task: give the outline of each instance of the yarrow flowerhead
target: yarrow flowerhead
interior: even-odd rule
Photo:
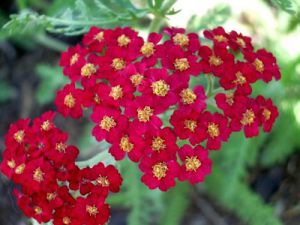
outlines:
[[[75,55],[74,61],[84,55],[85,62],[79,65],[90,70],[83,70],[96,74],[96,81],[87,86],[83,76],[76,83],[83,88],[74,90],[74,79],[70,72],[70,63],[63,63],[65,74],[71,81],[71,85],[58,92],[56,101],[58,110],[75,118],[82,111],[74,106],[81,105],[81,109],[91,108],[93,112],[91,116],[92,121],[96,123],[92,133],[98,141],[105,140],[112,145],[109,150],[116,160],[122,160],[126,155],[134,162],[141,163],[140,169],[145,173],[141,180],[151,188],[158,188],[165,190],[174,185],[173,179],[184,180],[181,170],[169,165],[175,165],[179,168],[181,164],[190,165],[197,169],[200,164],[210,168],[210,163],[201,163],[201,158],[198,154],[200,147],[203,152],[220,149],[223,142],[227,142],[232,132],[243,130],[247,138],[259,135],[259,127],[263,126],[264,132],[269,132],[279,113],[270,99],[265,99],[262,95],[252,99],[252,84],[259,80],[269,82],[272,78],[279,79],[280,73],[275,57],[264,49],[254,50],[250,38],[234,31],[228,33],[221,27],[204,31],[204,37],[211,41],[211,44],[202,44],[197,33],[187,33],[183,28],[166,28],[164,31],[167,37],[162,41],[163,34],[151,33],[147,40],[143,40],[135,31],[130,28],[102,29],[94,27],[84,36],[83,46],[78,45],[62,54],[62,62],[70,62],[70,55]],[[222,89],[221,93],[210,92],[195,81],[196,77],[206,77],[213,80]],[[180,145],[181,141],[188,141],[189,145],[185,146],[183,151],[188,151],[190,156],[180,158]],[[71,93],[76,103],[65,98]],[[207,168],[204,174],[208,174],[211,169]],[[75,90],[83,93],[77,96]],[[190,182],[194,183],[198,179],[194,178]],[[211,109],[210,104],[214,105],[215,109]],[[170,177],[165,184],[165,177]],[[204,177],[197,181],[203,181]]]
[[[11,125],[5,139],[6,148],[3,155],[3,160],[0,165],[1,172],[22,188],[15,190],[15,195],[19,206],[28,217],[32,217],[42,224],[52,220],[55,225],[68,224],[104,224],[108,221],[109,215],[109,206],[104,202],[110,192],[118,192],[122,182],[121,176],[116,168],[111,165],[107,166],[100,162],[93,167],[79,168],[75,162],[79,153],[78,148],[67,143],[68,139],[68,134],[57,128],[54,122],[55,116],[55,112],[46,112],[40,118],[36,118],[30,127],[30,119],[20,120]],[[79,191],[83,196],[78,195]],[[85,211],[81,211],[84,207]]]

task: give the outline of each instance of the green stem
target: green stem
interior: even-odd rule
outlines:
[[[162,10],[163,14],[166,14],[176,2],[178,0],[171,0],[167,1],[162,7]]]
[[[44,33],[42,34],[35,37],[37,38],[35,38],[37,42],[51,49],[61,52],[66,50],[68,46],[64,43],[57,40],[49,36]]]
[[[152,20],[149,28],[149,32],[159,32],[161,26],[163,21],[163,18],[161,16],[157,15],[156,15],[154,19]]]
[[[174,5],[177,0],[169,0],[164,4],[158,12],[154,12],[154,18],[151,22],[149,29],[150,32],[159,32],[160,29],[164,21],[166,13],[168,12],[170,8]]]
[[[214,90],[214,79],[212,75],[208,74],[207,77],[207,81],[208,81],[207,83],[206,96],[209,98],[212,94]]]

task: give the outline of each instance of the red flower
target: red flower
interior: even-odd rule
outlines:
[[[215,100],[217,105],[219,109],[221,109],[225,115],[231,118],[235,116],[236,114],[237,108],[236,104],[239,104],[239,102],[247,102],[247,97],[243,95],[239,95],[235,93],[229,92],[227,93],[220,93],[215,96]]]
[[[63,207],[56,210],[53,216],[53,224],[56,225],[80,225],[83,223],[81,222],[83,221],[79,220],[79,216],[75,210],[74,207],[66,206]]]
[[[46,161],[42,158],[39,159],[30,161],[30,162],[26,164],[26,167],[23,174],[24,178],[27,182],[23,182],[23,189],[26,193],[30,193],[42,191],[46,191],[50,190],[52,186],[56,184],[55,173],[54,168]]]
[[[169,108],[172,105],[176,104],[177,100],[177,97],[175,92],[178,87],[179,86],[185,84],[185,82],[181,83],[173,74],[173,76],[169,76],[167,70],[165,69],[150,69],[145,72],[145,74],[146,78],[144,79],[139,87],[139,91],[143,93],[142,97],[149,98],[150,98],[155,102],[160,102],[158,109],[159,112],[162,112]],[[186,81],[186,86],[188,85]]]
[[[245,100],[241,101],[237,101],[235,104],[236,109],[236,113],[234,117],[233,117],[231,121],[230,126],[233,131],[238,131],[242,129],[243,127],[245,135],[248,138],[256,136],[259,134],[259,127],[260,123],[259,118],[259,108],[258,104],[254,100],[250,98],[246,98]]]
[[[71,81],[74,82],[78,80],[79,79],[78,75],[80,71],[80,69],[85,63],[85,58],[88,53],[88,51],[84,48],[83,48],[79,45],[74,46],[76,47],[69,47],[67,51],[62,53],[60,61],[60,66],[64,67],[63,68],[63,73],[67,76],[68,76]]]
[[[183,51],[181,47],[177,46],[175,46],[165,45],[163,51],[162,49],[163,55],[161,56],[161,60],[162,66],[168,69],[172,70],[177,74],[181,76],[179,77],[185,76],[189,77],[191,75],[197,76],[200,72],[200,66],[198,62],[197,61],[197,56],[193,55],[188,52]]]
[[[58,91],[57,94],[55,101],[55,104],[57,108],[58,112],[59,112],[65,117],[70,116],[75,119],[81,117],[82,115],[81,98],[82,90],[78,89],[76,89],[74,84],[73,83],[71,84],[65,85],[63,89]]]
[[[136,88],[140,85],[144,78],[144,73],[146,69],[146,64],[138,62],[136,63],[132,63],[127,66],[121,74],[122,78],[129,79],[133,87]]]
[[[276,58],[271,54],[273,53],[268,52],[264,49],[260,49],[256,52],[244,52],[244,56],[246,60],[252,64],[256,71],[258,77],[265,81],[265,82],[269,82],[271,81],[273,77],[278,81],[281,77],[278,65],[277,66]]]
[[[228,121],[227,117],[223,116],[222,114],[216,113],[212,114],[209,112],[205,112],[201,115],[200,122],[200,128],[197,135],[201,136],[201,141],[206,140],[207,140],[207,149],[217,150],[221,148],[221,143],[227,141],[229,137],[231,132],[228,126]]]
[[[20,119],[15,123],[10,125],[9,131],[5,137],[5,145],[10,147],[11,149],[19,147],[23,147],[27,144],[28,144],[30,139],[31,133],[29,130],[29,126],[30,120],[28,119]]]
[[[153,130],[146,133],[145,136],[145,154],[149,154],[168,155],[168,157],[176,159],[176,154],[178,150],[178,147],[176,143],[177,139],[177,138],[171,128],[167,127],[165,127],[165,128]]]
[[[50,111],[42,114],[41,117],[34,119],[33,124],[33,131],[36,132],[40,132],[46,135],[50,132],[54,130],[56,128],[53,121],[56,115],[56,113],[52,111]]]
[[[116,168],[112,165],[108,165],[107,167],[102,163],[100,162],[91,169],[92,177],[95,182],[96,187],[93,189],[93,193],[108,193],[108,191],[114,192],[115,193],[120,191],[120,187],[122,183],[123,180],[120,174]]]
[[[206,176],[211,173],[211,169],[212,163],[210,159],[208,157],[208,151],[201,146],[197,146],[194,148],[188,145],[184,145],[179,151],[179,156],[183,164],[180,168],[180,171],[178,177],[180,181],[183,181],[188,180],[191,184],[195,184],[199,182],[203,182]]]
[[[236,93],[239,94],[243,94],[247,95],[251,94],[252,91],[251,84],[257,81],[257,77],[252,65],[248,63],[238,62],[237,63],[233,65],[225,75],[221,77],[220,82],[221,86],[226,90],[232,89],[236,88]]]
[[[179,109],[174,111],[170,119],[170,124],[174,127],[174,131],[179,138],[182,139],[189,139],[190,143],[193,145],[197,144],[200,142],[201,138],[198,133],[199,125],[199,112],[198,112],[194,110],[189,110],[189,111],[181,109]]]
[[[52,213],[52,209],[46,202],[39,198],[32,198],[32,200],[29,196],[20,194],[20,193],[15,192],[17,199],[18,206],[20,207],[26,216],[31,217],[32,217],[40,223],[46,223],[50,221],[51,219]]]
[[[217,46],[225,48],[228,44],[230,36],[227,34],[223,28],[224,27],[218,27],[211,30],[204,30],[203,35],[204,33],[204,37],[213,41],[214,46]]]
[[[180,90],[179,95],[180,99],[179,104],[180,104],[180,108],[186,110],[194,110],[198,112],[199,112],[203,111],[206,107],[206,97],[205,92],[203,86],[199,85],[200,86],[195,86],[193,90],[192,90],[189,88],[185,88]]]
[[[100,106],[107,107],[109,106],[109,102],[104,100],[106,99],[110,92],[110,88],[107,84],[100,82],[102,83],[98,83],[91,87],[85,88],[82,94],[82,105],[85,107],[95,107]]]
[[[110,215],[109,206],[103,202],[98,200],[98,199],[97,195],[89,195],[87,198],[79,197],[78,196],[75,209],[75,213],[80,217],[80,221],[81,221],[85,224],[93,224],[102,225],[106,224],[108,220]]]
[[[0,169],[2,173],[15,182],[18,183],[23,180],[23,174],[26,167],[26,157],[24,153],[25,152],[20,149],[6,149],[3,153],[3,160],[0,165]]]
[[[137,96],[134,101],[128,103],[125,108],[125,114],[129,117],[134,118],[132,125],[135,129],[138,134],[142,134],[146,132],[147,130],[152,129],[156,129],[161,127],[162,123],[161,119],[157,116],[157,109],[154,105],[154,104],[153,100],[149,97]]]
[[[114,136],[111,141],[112,146],[110,147],[109,151],[115,159],[116,160],[120,160],[124,159],[125,155],[127,154],[130,160],[134,162],[138,162],[141,158],[143,156],[144,146],[144,141],[142,137],[135,132],[135,127],[131,125],[127,125],[125,130],[119,130],[119,131],[118,135]]]
[[[127,118],[121,115],[119,111],[115,109],[106,107],[95,107],[91,116],[92,121],[96,123],[96,126],[93,128],[92,133],[95,138],[99,141],[100,141],[104,140],[102,139],[109,140],[110,135],[112,137],[117,134],[119,130],[127,126]]]
[[[194,33],[185,34],[185,29],[176,28],[172,27],[174,28],[166,28],[164,29],[165,33],[171,36],[171,40],[166,41],[165,44],[168,45],[174,45],[179,46],[185,50],[186,50],[191,53],[192,53],[196,52],[199,48],[200,47],[200,43],[198,34]]]
[[[94,26],[90,28],[89,32],[85,34],[82,41],[85,46],[92,51],[100,53],[102,52],[103,48],[110,38],[111,34],[111,30],[105,30]]]
[[[140,49],[140,53],[143,55],[142,62],[143,63],[145,63],[148,67],[153,66],[156,64],[158,56],[159,56],[158,52],[159,52],[157,48],[158,48],[158,44],[160,41],[163,35],[155,33],[150,33],[148,38],[147,42],[144,43]]]
[[[229,44],[231,48],[235,51],[239,50],[239,49],[243,51],[243,52],[246,51],[248,52],[253,51],[253,47],[251,42],[251,38],[247,36],[245,36],[240,33],[239,34],[235,31],[231,31],[229,35],[230,39]]]
[[[207,46],[201,46],[199,50],[199,54],[201,57],[200,65],[204,73],[212,73],[216,76],[218,77],[222,77],[224,73],[224,71],[226,71],[233,65],[234,61],[234,56],[228,52],[227,48],[223,48],[216,46],[212,49]]]
[[[177,161],[171,160],[165,156],[159,155],[155,154],[150,157],[147,157],[143,158],[143,159],[139,165],[139,167],[144,174],[140,180],[144,183],[151,189],[159,188],[162,191],[166,191],[170,188],[174,186],[175,186],[175,178],[177,177],[179,168]]]
[[[279,114],[277,107],[273,105],[273,103],[271,99],[266,99],[262,96],[258,96],[255,101],[259,104],[260,110],[259,109],[260,119],[261,123],[265,132],[270,132],[273,126],[273,125]]]

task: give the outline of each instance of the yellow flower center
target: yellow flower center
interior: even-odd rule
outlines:
[[[220,66],[223,62],[223,60],[221,58],[214,55],[211,55],[209,58],[209,64],[215,66]]]
[[[7,163],[8,167],[12,169],[15,168],[16,164],[14,159],[10,160],[8,160]]]
[[[176,58],[174,64],[175,69],[181,71],[181,72],[188,69],[189,68],[190,68],[189,62],[188,62],[187,58]]]
[[[163,97],[167,95],[169,90],[170,90],[170,86],[163,80],[158,80],[160,81],[156,81],[151,84],[152,90],[155,95]]]
[[[65,105],[69,108],[73,108],[75,106],[76,100],[70,92],[69,94],[64,97],[64,105]]]
[[[85,64],[81,69],[81,75],[84,77],[90,78],[93,74],[95,74],[97,70],[95,66],[93,65],[95,64],[89,63]]]
[[[108,177],[99,176],[96,181],[97,183],[98,184],[102,186],[103,187],[108,187],[110,184],[108,179],[106,178]]]
[[[187,88],[188,89],[185,89],[180,92],[180,96],[183,103],[186,104],[190,104],[194,103],[197,97],[196,95],[191,89]]]
[[[128,45],[131,41],[131,39],[125,35],[123,33],[122,35],[118,37],[117,41],[119,46],[122,47],[127,47]]]
[[[23,142],[25,135],[25,134],[24,130],[20,130],[15,133],[14,134],[14,138],[16,142],[21,143]]]
[[[160,180],[165,177],[166,177],[166,175],[168,168],[166,164],[167,163],[159,163],[155,164],[153,167],[152,165],[152,170],[153,176],[157,178],[159,180]]]
[[[236,76],[236,80],[232,81],[236,84],[242,85],[246,83],[246,79],[240,71],[239,71],[234,75]]]
[[[248,109],[243,113],[243,117],[241,121],[239,121],[243,124],[241,125],[250,125],[254,122],[255,116],[255,115],[252,109]]]
[[[182,47],[187,46],[189,43],[189,39],[187,35],[179,33],[178,33],[173,37],[173,41],[175,45],[178,45]]]
[[[185,120],[184,123],[184,128],[185,128],[191,131],[192,132],[194,132],[197,127],[197,121],[193,120]]]
[[[207,131],[211,138],[213,138],[213,139],[219,136],[220,134],[220,132],[218,124],[213,123],[209,123],[207,129]]]
[[[57,195],[55,194],[57,193],[47,193],[46,199],[50,202],[51,201],[55,199]]]
[[[101,100],[98,94],[94,94],[94,98],[93,99],[96,104],[100,104],[101,102]]]
[[[152,145],[151,146],[154,151],[160,151],[166,148],[166,145],[164,143],[165,140],[159,137],[155,137],[152,141]]]
[[[70,64],[71,66],[75,64],[78,60],[79,59],[79,55],[80,54],[76,53],[73,55],[72,56],[70,60]]]
[[[105,32],[101,31],[99,33],[94,36],[94,40],[96,40],[100,42],[102,42],[104,38],[104,33]]]
[[[271,111],[266,108],[264,108],[263,111],[263,113],[262,113],[266,121],[270,119],[271,115]]]
[[[126,65],[126,63],[123,59],[119,58],[114,58],[111,65],[116,71],[124,69]]]
[[[101,121],[99,126],[103,129],[109,132],[112,128],[116,126],[116,123],[114,119],[112,118],[114,117],[104,116],[102,120]]]
[[[154,54],[155,50],[154,45],[152,42],[145,42],[141,48],[140,51],[144,56],[149,57]]]
[[[40,207],[36,206],[35,205],[34,210],[35,214],[39,215],[42,214],[42,209]]]
[[[49,131],[51,127],[51,124],[49,120],[47,120],[43,122],[41,126],[41,129],[45,131]]]
[[[25,168],[26,167],[24,163],[22,164],[20,164],[20,165],[16,167],[15,172],[17,174],[22,174],[24,172]]]
[[[122,87],[119,85],[112,87],[110,92],[109,95],[111,97],[115,100],[119,99],[123,97],[123,94]]]
[[[229,40],[227,38],[222,35],[215,35],[214,38],[216,41],[221,42],[226,42]]]
[[[40,167],[38,167],[38,168],[34,170],[33,175],[33,179],[38,182],[39,182],[39,183],[43,181],[43,176],[44,174]]]
[[[233,105],[234,101],[234,94],[232,93],[227,93],[225,94],[226,98],[226,103],[230,105],[231,107]]]
[[[236,41],[236,42],[240,47],[245,48],[246,46],[246,45],[245,41],[241,38],[237,38]]]
[[[68,217],[63,217],[63,224],[67,225],[71,224],[71,219]]]
[[[86,208],[86,212],[88,212],[90,216],[92,216],[97,217],[95,216],[99,213],[97,208],[94,204],[93,206],[87,205]]]
[[[131,81],[134,86],[138,86],[142,81],[143,79],[143,75],[137,73],[137,74],[132,75],[130,78]]]
[[[125,137],[122,137],[119,145],[120,147],[123,151],[128,153],[128,152],[132,151],[133,147],[134,149],[134,144],[133,144],[129,141],[129,137],[127,136],[123,136]]]
[[[193,157],[186,157],[185,162],[185,166],[187,171],[196,171],[201,165],[201,161],[195,156],[191,156]]]
[[[65,151],[67,147],[67,145],[61,142],[60,143],[56,143],[56,145],[55,149],[60,152],[65,152]]]
[[[153,115],[153,110],[150,106],[146,106],[142,109],[137,109],[138,119],[140,122],[144,122],[144,123],[149,121],[151,116]]]
[[[253,64],[258,72],[260,72],[260,73],[264,72],[264,65],[262,61],[260,59],[256,58],[253,63]]]

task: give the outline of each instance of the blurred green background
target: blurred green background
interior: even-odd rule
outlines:
[[[1,0],[0,5],[0,25],[4,26],[0,32],[0,148],[2,153],[4,147],[3,136],[6,132],[10,123],[21,117],[36,117],[47,110],[54,109],[53,101],[56,90],[63,86],[67,81],[58,65],[60,52],[80,41],[83,33],[92,25],[103,27],[132,26],[146,36],[149,30],[158,31],[165,26],[179,26],[200,34],[205,29],[222,25],[227,31],[235,30],[251,36],[257,49],[264,47],[275,55],[281,68],[282,78],[281,82],[272,82],[268,84],[256,83],[253,96],[260,94],[272,98],[279,107],[280,115],[272,132],[249,140],[241,133],[234,134],[221,150],[211,154],[214,162],[213,171],[205,183],[193,187],[185,183],[179,184],[168,192],[151,191],[140,182],[140,174],[136,165],[126,161],[117,164],[123,174],[124,182],[121,192],[108,198],[112,208],[111,225],[270,225],[300,225],[300,219],[300,25],[300,0],[253,0],[249,1],[233,0],[228,1],[214,0],[84,0],[27,0],[5,1]],[[90,158],[102,149],[106,149],[108,145],[96,143],[90,134],[91,126],[87,116],[77,121],[59,119],[59,126],[70,132],[72,141],[80,147],[82,160]],[[0,174],[0,225],[31,224],[22,215],[15,204],[11,194],[13,185]]]

